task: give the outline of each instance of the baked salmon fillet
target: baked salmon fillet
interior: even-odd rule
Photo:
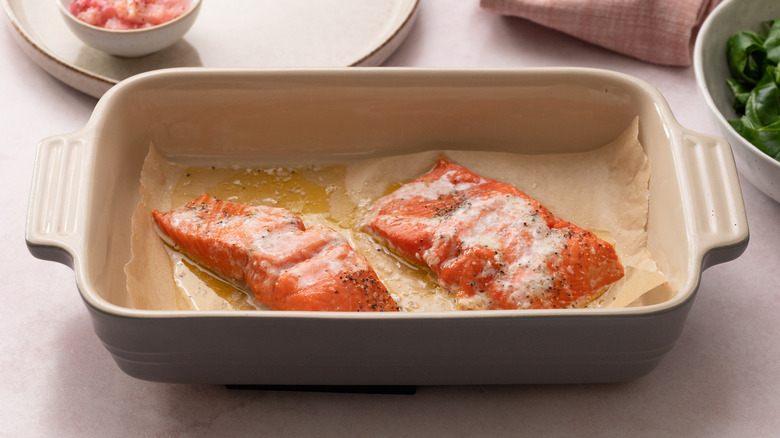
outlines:
[[[204,193],[199,198],[169,212],[152,211],[152,215],[158,229],[167,241],[196,261],[220,275],[245,283],[259,301],[273,310],[348,311],[399,311],[398,306],[365,258],[351,247],[346,239],[333,229],[318,224],[305,229],[301,219],[287,209],[239,204],[216,199]]]
[[[455,296],[459,309],[530,309],[583,307],[595,300],[612,284],[624,276],[624,270],[612,245],[593,234],[556,216],[538,202],[513,186],[479,176],[461,166],[441,159],[431,171],[376,201],[367,216],[364,229],[381,239],[397,252],[414,262],[427,266],[436,274],[439,286]]]

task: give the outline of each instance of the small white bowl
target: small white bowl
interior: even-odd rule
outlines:
[[[76,18],[69,10],[70,0],[56,0],[60,12],[71,31],[86,44],[101,51],[114,55],[124,57],[141,57],[159,51],[172,45],[182,38],[195,22],[201,6],[201,0],[191,0],[191,6],[185,13],[171,21],[147,28],[132,30],[117,30],[107,29],[91,25]]]
[[[694,68],[699,91],[710,110],[712,116],[731,145],[741,174],[756,187],[776,201],[780,203],[780,163],[761,151],[742,137],[729,125],[728,121],[739,118],[732,106],[735,99],[726,84],[726,79],[730,77],[726,52],[726,42],[730,35],[743,30],[760,31],[762,23],[772,19],[780,18],[780,0],[724,0],[704,22],[697,37],[694,52]]]

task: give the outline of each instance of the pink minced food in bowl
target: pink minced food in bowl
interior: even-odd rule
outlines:
[[[191,0],[73,0],[70,4],[69,9],[72,14],[80,20],[94,26],[117,30],[127,30],[147,28],[168,22],[184,14],[191,7]]]

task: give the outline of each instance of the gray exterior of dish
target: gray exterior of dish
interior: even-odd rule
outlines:
[[[166,318],[132,319],[109,314],[89,306],[95,331],[120,368],[129,375],[144,380],[166,382],[255,385],[418,385],[583,383],[628,381],[644,376],[654,369],[678,339],[693,301],[692,297],[675,308],[642,315],[578,316],[490,315],[471,318],[392,318],[346,319],[337,317],[317,318],[303,316]]]

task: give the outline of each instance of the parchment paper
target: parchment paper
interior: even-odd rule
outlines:
[[[437,160],[443,156],[483,176],[514,185],[539,201],[558,216],[593,232],[613,244],[626,270],[626,277],[617,283],[590,307],[621,307],[641,304],[640,296],[659,287],[668,287],[646,246],[650,167],[637,137],[639,120],[635,119],[620,136],[605,146],[589,152],[571,154],[529,155],[475,151],[428,151],[416,154],[378,158],[347,163],[342,181],[329,189],[332,214],[325,223],[333,227],[334,219],[348,225],[340,230],[368,259],[390,291],[416,289],[438,303],[432,307],[437,310],[455,309],[439,291],[433,292],[436,283],[428,280],[396,274],[401,271],[415,271],[401,260],[378,248],[370,237],[359,231],[360,215],[379,197],[387,193],[388,187],[414,179],[431,169]],[[134,306],[141,309],[169,309],[184,308],[176,297],[176,287],[169,251],[155,232],[150,213],[154,208],[163,211],[173,207],[174,189],[187,170],[185,166],[167,162],[159,156],[152,144],[144,166],[141,179],[141,201],[133,219],[133,258],[127,266],[128,288]],[[200,180],[187,180],[188,192],[207,192],[218,183],[207,178]],[[425,309],[414,298],[400,297],[399,304],[411,311]],[[318,215],[302,216],[307,227],[321,220]]]

